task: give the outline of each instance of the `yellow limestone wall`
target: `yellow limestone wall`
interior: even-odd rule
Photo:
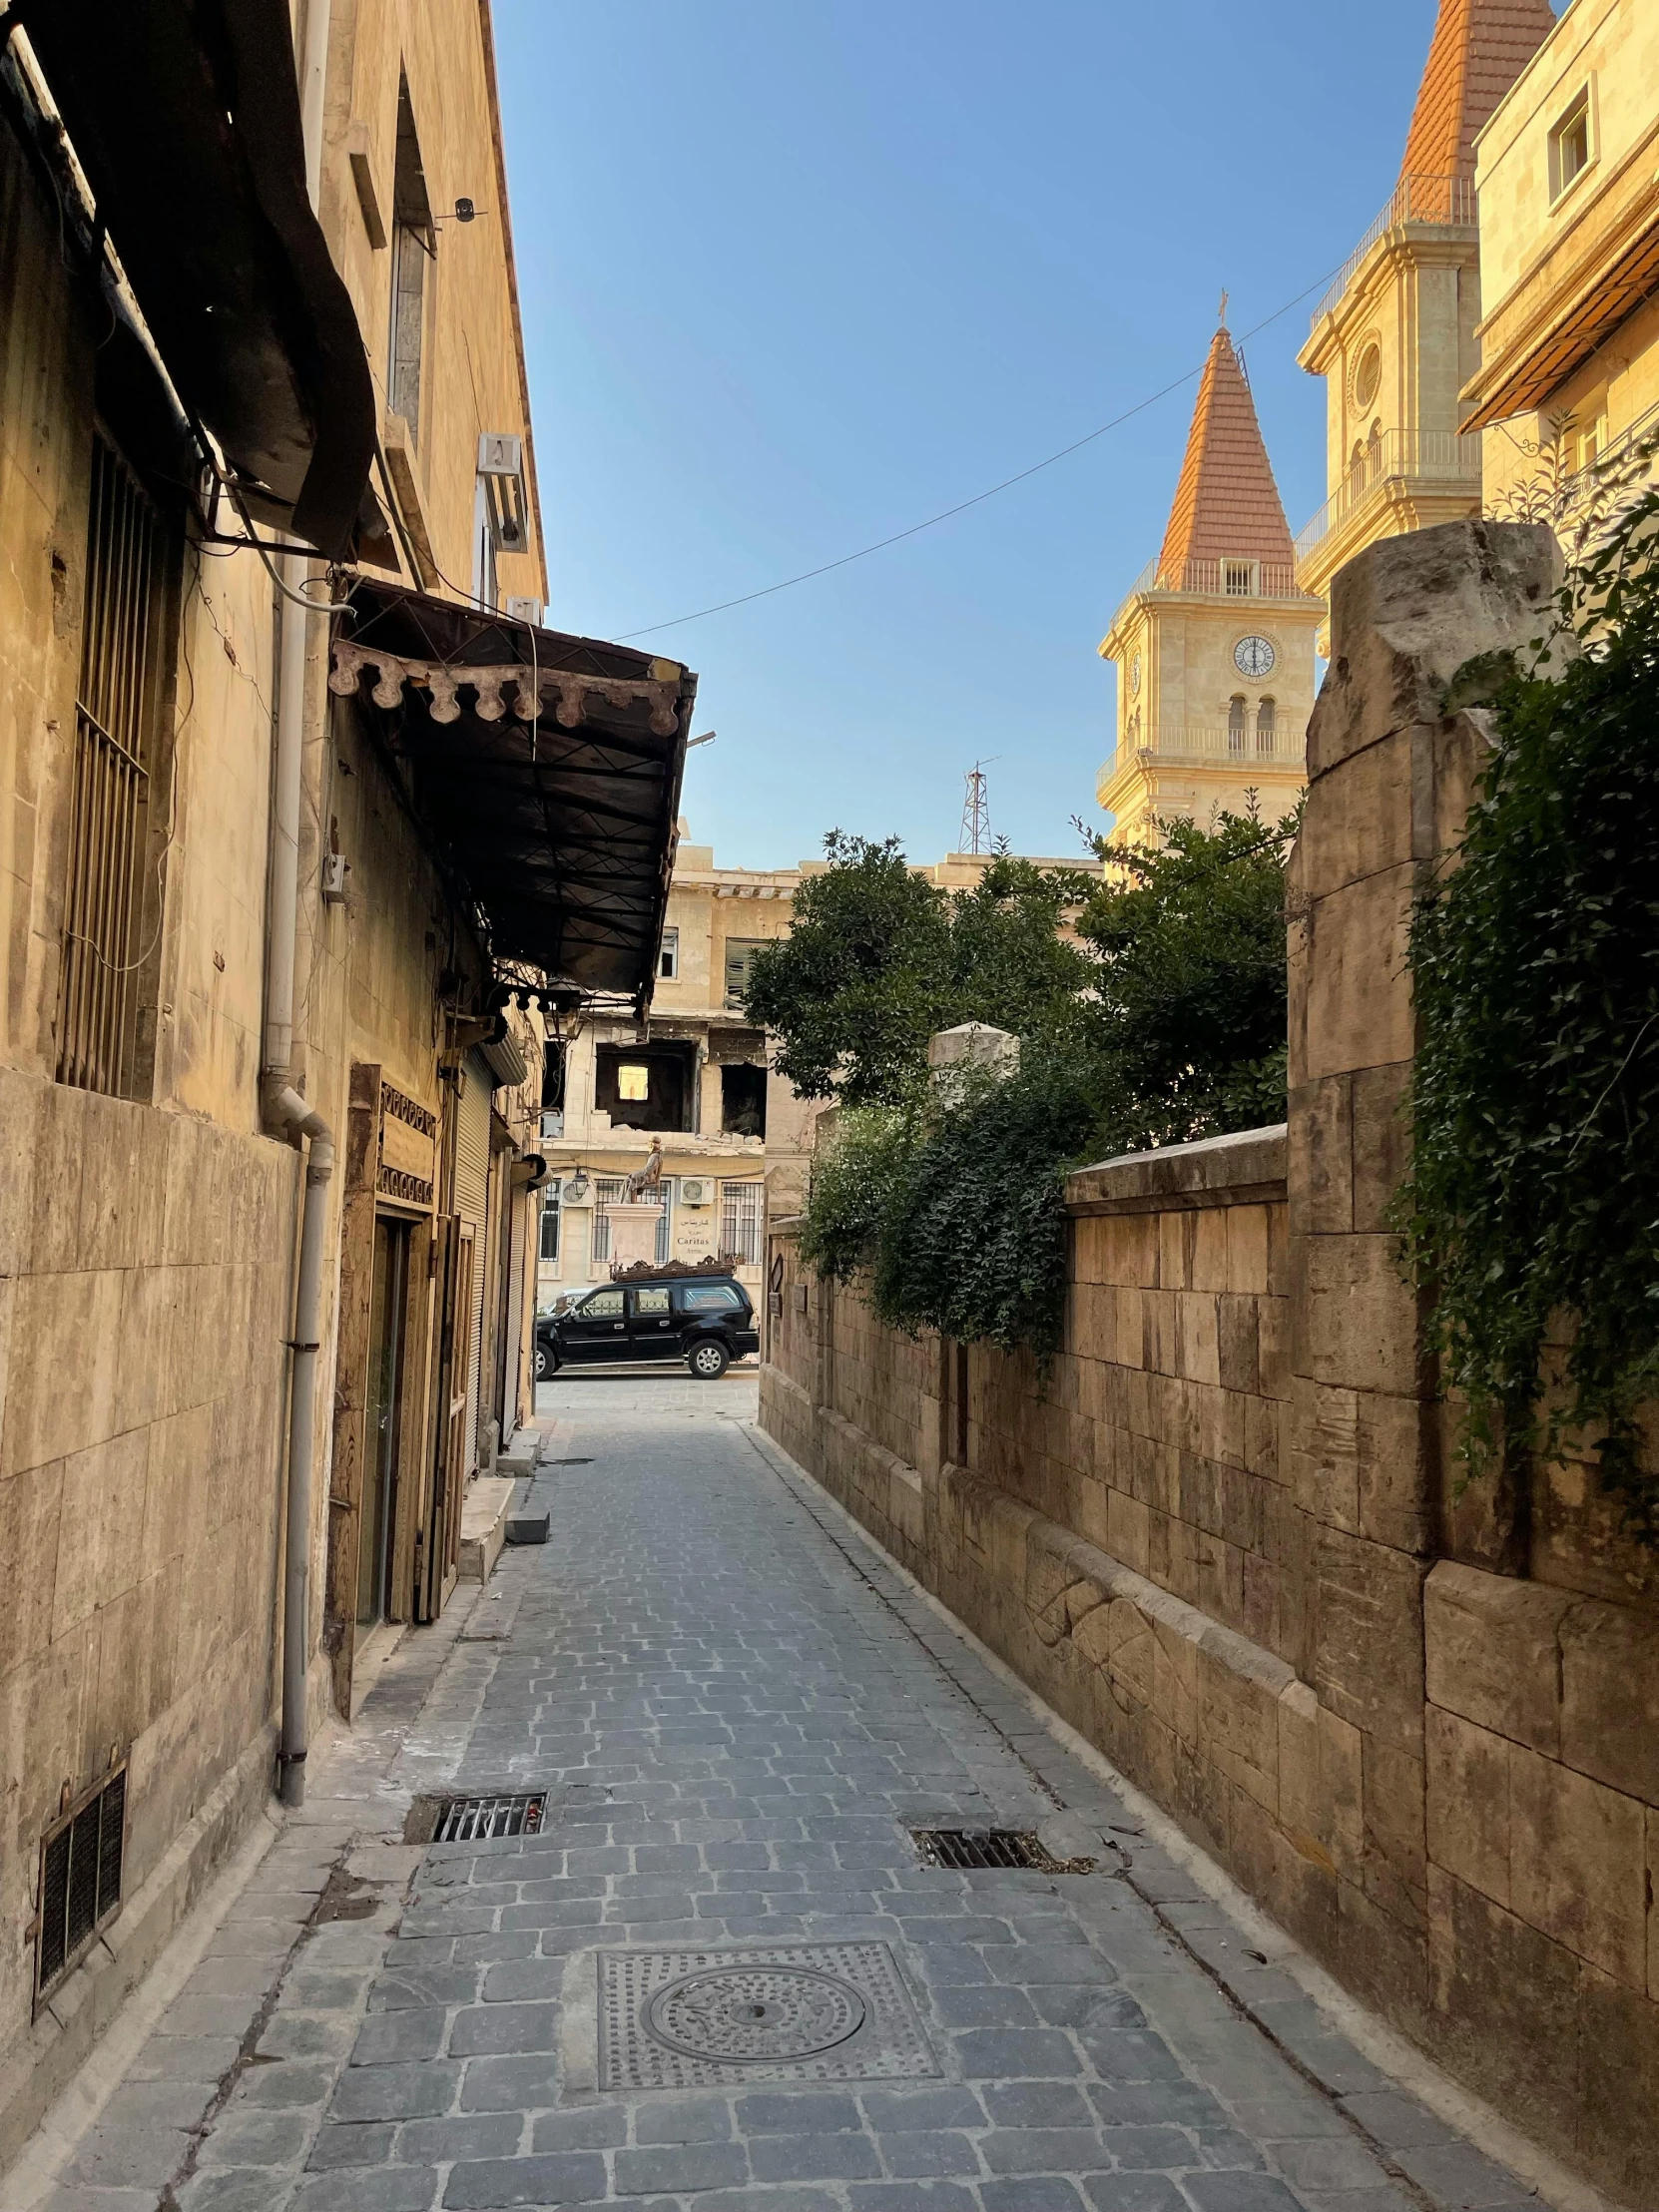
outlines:
[[[1554,583],[1554,545],[1542,529],[1460,523],[1376,544],[1335,580],[1336,657],[1310,731],[1309,803],[1293,865],[1289,1127],[1107,1163],[1071,1178],[1072,1256],[1064,1347],[1044,1380],[1027,1360],[894,1337],[852,1292],[831,1292],[801,1269],[788,1222],[771,1234],[786,1277],[762,1373],[762,1423],[922,1581],[1171,1814],[1344,1982],[1533,2138],[1638,2212],[1659,2208],[1659,1954],[1652,1899],[1659,1858],[1659,1557],[1634,1542],[1581,1459],[1536,1468],[1526,1493],[1458,1481],[1447,1412],[1427,1388],[1386,1206],[1402,1169],[1400,1103],[1413,1045],[1402,937],[1417,869],[1456,841],[1483,745],[1477,730],[1439,713],[1447,679],[1467,656],[1530,636]]]

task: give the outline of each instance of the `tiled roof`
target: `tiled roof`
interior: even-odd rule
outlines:
[[[1556,22],[1549,0],[1442,0],[1406,143],[1401,177],[1474,176],[1474,139]]]
[[[1216,332],[1202,378],[1184,460],[1159,563],[1159,580],[1168,588],[1181,589],[1190,562],[1211,562],[1230,557],[1287,565],[1295,561],[1292,540],[1244,370],[1225,326]]]

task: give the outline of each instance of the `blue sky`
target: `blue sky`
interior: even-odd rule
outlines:
[[[1339,265],[1390,191],[1434,17],[1433,0],[1363,9],[1346,0],[495,0],[496,32],[555,628],[614,638],[761,587],[900,529],[1030,464],[1202,363],[1223,285],[1240,335]],[[724,864],[775,866],[815,853],[829,828],[899,837],[918,860],[955,846],[965,769],[987,758],[992,826],[1024,852],[1069,853],[1111,737],[1112,675],[1094,652],[1115,606],[1160,540],[1192,405],[1192,382],[1076,455],[930,532],[792,591],[639,639],[700,671],[700,724],[720,737],[691,755],[684,811]],[[1246,343],[1247,362],[1293,530],[1324,498],[1323,387],[1295,365],[1312,298]]]

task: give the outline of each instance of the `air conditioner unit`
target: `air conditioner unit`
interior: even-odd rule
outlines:
[[[505,611],[510,619],[526,622],[539,627],[543,621],[544,609],[543,602],[534,597],[511,595],[506,600]]]
[[[549,1109],[542,1112],[541,1117],[540,1135],[543,1140],[561,1140],[564,1133],[564,1115],[562,1110]]]
[[[689,1178],[681,1177],[678,1188],[680,1203],[685,1206],[694,1208],[711,1206],[714,1202],[715,1188],[713,1180],[708,1178]]]

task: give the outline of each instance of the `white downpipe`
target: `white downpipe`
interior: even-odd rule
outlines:
[[[334,1169],[334,1138],[330,1127],[290,1084],[299,892],[299,847],[307,659],[312,625],[317,618],[282,600],[277,652],[277,700],[266,949],[266,1004],[262,1088],[269,1122],[307,1140],[304,1199],[297,1255],[291,1350],[286,1480],[281,1739],[278,1763],[278,1797],[289,1808],[303,1804],[307,1736],[306,1692],[315,1382],[327,1190]],[[299,83],[307,192],[313,208],[318,207],[330,0],[307,0]],[[308,556],[295,551],[279,557],[288,590],[298,592],[309,574]]]

